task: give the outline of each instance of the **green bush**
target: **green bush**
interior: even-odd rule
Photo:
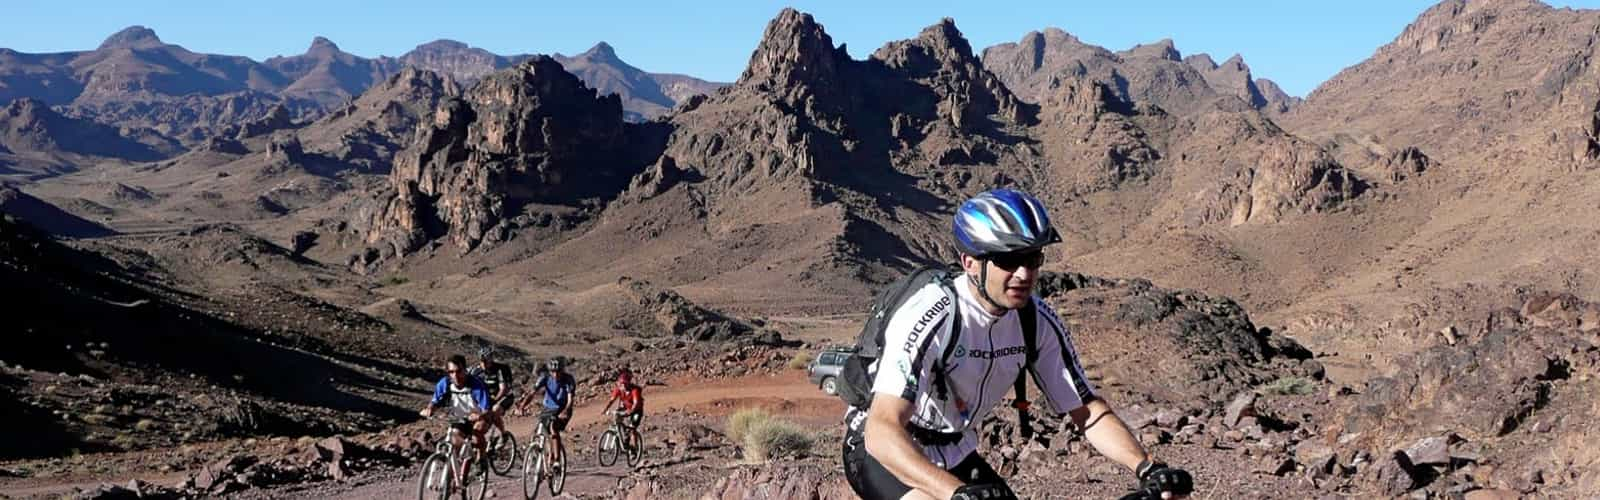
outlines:
[[[409,279],[403,276],[391,276],[382,281],[385,286],[396,286],[405,284],[409,282]]]
[[[1262,387],[1262,392],[1277,395],[1307,395],[1315,392],[1316,383],[1306,378],[1292,376],[1279,379]]]
[[[797,424],[786,420],[771,418],[765,420],[757,421],[748,429],[742,441],[744,456],[749,461],[765,461],[775,459],[804,457],[809,454],[816,441],[812,434]]]

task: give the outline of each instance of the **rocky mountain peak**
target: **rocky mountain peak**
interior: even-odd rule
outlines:
[[[915,40],[925,46],[942,53],[957,57],[965,62],[974,58],[970,45],[963,35],[956,26],[953,18],[945,17],[940,22],[922,30]]]
[[[1519,11],[1535,11],[1534,16],[1554,9],[1536,0],[1446,0],[1426,10],[1399,35],[1393,43],[1380,48],[1380,52],[1399,50],[1422,54],[1448,47],[1454,43],[1474,40],[1473,33],[1483,33],[1508,13]]]
[[[1217,68],[1229,71],[1248,73],[1250,70],[1240,54],[1236,54],[1217,66]]]
[[[981,117],[999,113],[1012,123],[1024,121],[1023,112],[1017,100],[994,75],[984,68],[978,58],[973,55],[969,44],[950,18],[945,18],[938,23],[923,29],[916,38],[888,43],[870,57],[908,79],[918,82],[932,90],[940,98],[941,115],[961,129],[982,122]]]
[[[1132,57],[1143,57],[1159,59],[1177,62],[1181,62],[1182,58],[1180,53],[1176,48],[1172,39],[1167,38],[1150,44],[1140,44],[1128,50],[1125,54]]]
[[[787,7],[769,23],[745,70],[736,85],[769,89],[786,89],[798,86],[822,88],[837,84],[842,59],[847,63],[848,57],[835,49],[831,38],[810,14],[803,13]]]
[[[1217,63],[1211,58],[1209,54],[1203,53],[1199,53],[1194,55],[1189,56],[1182,59],[1183,62],[1203,72],[1211,71],[1218,68]]]
[[[459,41],[447,39],[440,39],[419,45],[413,49],[413,52],[422,53],[445,53],[466,50],[470,48],[467,44]]]
[[[321,36],[317,36],[312,41],[306,53],[307,56],[320,57],[329,57],[341,53],[340,49],[333,41]]]
[[[98,49],[135,48],[144,48],[159,47],[164,45],[153,30],[140,25],[135,25],[114,33],[103,41]]]
[[[592,60],[614,62],[621,62],[613,47],[606,42],[602,41],[578,56],[582,58],[587,58]]]

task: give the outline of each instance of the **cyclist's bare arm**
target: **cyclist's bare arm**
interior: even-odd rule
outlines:
[[[420,412],[419,410],[419,415],[425,418],[432,418],[433,411],[441,406],[436,404],[430,400]]]
[[[963,483],[953,475],[928,461],[915,444],[906,428],[913,411],[913,403],[895,395],[875,394],[868,413],[864,434],[866,450],[900,481],[916,490],[904,498],[921,498],[915,494],[920,493],[931,499],[950,498]]]
[[[1104,400],[1097,398],[1091,400],[1082,407],[1068,412],[1075,425],[1084,430],[1086,440],[1103,455],[1131,470],[1135,469],[1141,461],[1152,458],[1141,445],[1126,424],[1115,414]]]

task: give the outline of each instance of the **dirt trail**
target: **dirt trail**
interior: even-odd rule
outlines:
[[[843,413],[843,404],[835,397],[826,395],[809,383],[803,372],[789,371],[777,376],[760,375],[713,381],[700,381],[687,376],[670,379],[665,386],[646,387],[647,410],[653,414],[673,409],[711,416],[725,415],[745,406],[782,408],[788,418],[814,425],[825,425],[838,419]],[[576,407],[569,431],[581,433],[581,439],[568,443],[570,467],[564,493],[575,494],[604,494],[615,489],[629,471],[624,465],[601,467],[595,460],[590,438],[604,421],[601,411],[605,401],[595,401]],[[404,477],[370,484],[339,492],[327,492],[331,497],[356,500],[396,498],[415,495],[415,479],[408,470]],[[496,477],[490,483],[496,498],[518,497],[522,490],[520,472],[513,472],[511,477]],[[535,421],[532,417],[511,418],[510,429],[519,438],[531,435]],[[648,442],[653,436],[645,434]]]
[[[787,371],[776,376],[756,375],[719,380],[700,380],[690,376],[679,376],[646,388],[647,409],[650,415],[675,410],[713,417],[721,417],[747,406],[761,406],[807,425],[825,426],[838,421],[844,407],[837,398],[824,394],[809,382],[802,371]],[[625,466],[600,467],[595,461],[592,438],[605,422],[601,410],[604,400],[588,402],[577,407],[568,432],[577,436],[569,445],[569,472],[565,491],[574,494],[604,494],[616,488],[629,471]],[[285,489],[251,490],[243,493],[244,497],[279,497],[287,493],[299,496],[357,499],[381,499],[407,497],[415,494],[414,470],[384,471],[345,484],[329,483],[312,485],[292,493]],[[113,474],[102,477],[82,476],[62,477],[60,482],[36,479],[13,482],[0,490],[0,497],[54,497],[71,492],[74,487],[92,488],[103,483],[125,484],[134,477],[157,484],[173,484],[182,479],[186,471],[163,474]],[[495,477],[491,484],[498,499],[521,495],[520,470],[507,477]],[[531,434],[535,421],[530,417],[512,417],[508,425],[520,439]],[[646,433],[647,442],[657,437]]]

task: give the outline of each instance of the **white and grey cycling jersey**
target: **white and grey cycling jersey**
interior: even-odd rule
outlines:
[[[873,375],[873,393],[898,396],[914,404],[910,425],[942,433],[963,433],[960,443],[942,446],[923,445],[924,457],[943,468],[953,467],[978,447],[978,426],[1009,393],[1026,363],[1026,349],[1018,310],[1009,311],[998,317],[987,312],[967,284],[958,278],[954,304],[938,283],[930,283],[910,297],[892,316],[886,328],[881,356],[868,372]],[[1041,300],[1034,298],[1038,315],[1036,339],[1039,352],[1030,379],[1030,392],[1041,389],[1050,409],[1060,415],[1080,407],[1094,397],[1094,390],[1084,375],[1067,330],[1055,312]],[[961,334],[946,364],[946,397],[941,399],[934,385],[934,362],[949,344],[947,322],[952,320],[951,309],[960,307]],[[866,414],[862,410],[850,409],[846,422],[852,429],[859,429]]]

